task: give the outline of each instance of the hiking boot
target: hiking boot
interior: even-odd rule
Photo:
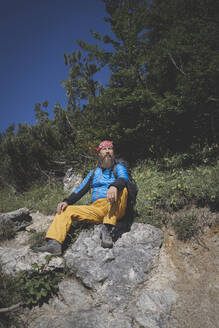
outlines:
[[[111,234],[113,226],[108,224],[103,224],[102,226],[101,235],[102,243],[101,241],[101,246],[104,248],[112,248],[113,246],[113,242]]]
[[[35,247],[32,249],[35,253],[40,252],[46,252],[50,253],[54,255],[62,255],[62,251],[61,244],[57,241],[54,239],[49,239],[44,246],[39,247]]]

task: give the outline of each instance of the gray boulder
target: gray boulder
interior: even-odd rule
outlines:
[[[32,220],[32,217],[31,217],[28,209],[26,208],[21,208],[19,209],[11,212],[0,214],[0,225],[5,224],[3,225],[8,225],[13,226],[13,228],[17,231],[24,229],[26,227],[31,224]]]
[[[29,246],[23,246],[25,247],[14,248],[10,248],[0,247],[0,265],[4,271],[5,272],[10,275],[15,275],[21,270],[29,270],[32,268],[32,264],[36,263],[40,265],[46,263],[46,258],[45,260],[46,255],[49,255],[49,253],[35,253],[31,250]],[[50,260],[48,268],[52,269],[63,268],[64,266],[63,258],[59,257],[54,257]]]
[[[165,327],[165,322],[171,309],[171,305],[175,302],[176,295],[172,289],[164,284],[160,286],[155,285],[150,289],[150,280],[153,270],[158,266],[158,258],[162,241],[162,232],[158,229],[149,225],[134,223],[130,232],[123,234],[121,238],[116,241],[112,249],[103,249],[100,244],[100,226],[95,226],[94,231],[82,232],[74,245],[65,254],[66,265],[68,269],[89,291],[93,301],[91,307],[71,315],[67,318],[73,327],[108,327],[106,328],[134,327],[133,322],[140,327],[154,328],[161,327]]]
[[[162,232],[154,227],[149,225],[139,224],[134,223],[132,226],[131,231],[124,234],[121,238],[116,241],[112,249],[105,249],[101,247],[100,240],[100,226],[96,226],[94,231],[85,232],[81,233],[78,239],[71,249],[66,252],[65,256],[66,264],[70,272],[74,273],[77,277],[81,279],[86,287],[96,290],[106,281],[114,285],[133,286],[137,286],[143,282],[153,267],[158,254],[162,241]]]

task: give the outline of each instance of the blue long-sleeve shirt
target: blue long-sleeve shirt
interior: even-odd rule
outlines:
[[[115,168],[116,172],[116,178],[113,172],[113,167],[106,169],[99,167],[95,169],[90,171],[86,177],[82,182],[72,193],[69,197],[64,200],[70,205],[74,204],[77,201],[86,193],[92,188],[92,203],[97,200],[102,198],[106,198],[107,191],[110,186],[114,186],[120,191],[126,186],[126,182],[129,180],[128,175],[128,171],[126,166],[120,163],[118,163]]]

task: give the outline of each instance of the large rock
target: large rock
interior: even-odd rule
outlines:
[[[51,327],[58,328],[66,328],[70,327],[81,328],[131,328],[138,327],[153,328],[164,327],[172,306],[176,299],[176,295],[169,285],[167,280],[161,279],[161,275],[157,273],[158,268],[160,248],[162,243],[162,232],[153,226],[134,223],[130,232],[123,234],[121,238],[116,241],[112,249],[103,249],[100,244],[100,226],[96,226],[93,231],[82,232],[72,248],[68,250],[64,257],[68,271],[76,278],[60,283],[59,298],[54,299],[50,304],[50,315],[45,305],[43,315],[35,319],[29,328]],[[150,284],[153,277],[154,283]],[[61,320],[62,315],[66,320]]]
[[[115,243],[113,249],[105,249],[101,247],[100,232],[101,226],[95,226],[94,231],[82,232],[72,248],[67,251],[65,255],[66,263],[68,269],[81,279],[87,287],[96,289],[107,279],[114,282],[125,283],[129,285],[137,285],[143,281],[153,266],[160,247],[162,242],[162,232],[154,227],[149,225],[139,224],[133,224],[130,232],[123,234],[122,238],[118,239]]]
[[[25,228],[26,226],[30,225],[32,221],[32,217],[31,217],[28,209],[26,208],[21,208],[19,209],[11,212],[0,214],[0,226],[1,224],[13,226],[13,228],[17,231],[18,231]]]
[[[31,213],[32,220],[32,224],[27,227],[26,230],[27,231],[31,232],[32,231],[40,232],[45,231],[47,231],[54,218],[54,215],[47,216],[38,212],[34,213]]]
[[[50,300],[49,304],[45,304],[38,309],[36,308],[26,316],[30,318],[27,328],[139,328],[165,328],[171,308],[178,297],[169,285],[166,271],[161,268],[159,256],[163,239],[162,231],[150,225],[134,223],[129,232],[123,234],[114,244],[112,249],[101,248],[100,233],[101,226],[97,226],[92,230],[82,232],[75,243],[68,249],[63,257],[53,257],[49,264],[51,270],[63,268],[67,269],[68,275],[59,285],[59,292],[58,296]],[[45,263],[45,256],[49,253],[33,253],[29,247],[20,245],[19,247],[9,248],[0,247],[0,265],[5,272],[14,275],[21,270],[30,270],[33,263]]]
[[[48,253],[35,253],[31,250],[29,246],[24,246],[26,247],[14,248],[6,248],[0,247],[0,265],[4,271],[8,274],[13,275],[17,274],[20,270],[30,270],[32,267],[32,263],[36,263],[40,265],[46,263],[45,257],[50,254]],[[63,268],[64,266],[63,258],[57,257],[53,257],[49,263],[49,268],[52,269]]]
[[[69,168],[71,169],[68,169],[63,180],[64,188],[65,191],[71,192],[78,187],[81,183],[83,179],[81,174],[76,173],[73,168]]]

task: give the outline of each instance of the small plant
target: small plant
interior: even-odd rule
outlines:
[[[0,308],[7,308],[15,304],[20,303],[21,299],[17,283],[16,278],[12,276],[4,273],[0,265]],[[21,323],[21,320],[13,313],[13,314],[10,312],[6,313],[0,313],[0,328],[9,328],[13,327],[17,328],[20,327],[24,328],[24,323]]]
[[[32,269],[29,271],[20,271],[18,278],[18,281],[21,295],[24,305],[30,308],[37,305],[41,306],[43,303],[47,302],[52,296],[57,294],[58,290],[58,284],[62,278],[62,273],[54,271],[49,270],[48,265],[52,257],[47,255],[45,264],[40,265],[36,263],[32,264]]]
[[[197,224],[197,220],[195,216],[193,215],[184,215],[186,216],[179,217],[173,221],[172,225],[177,235],[178,239],[184,241],[184,242],[189,240],[193,237],[198,235],[199,231]]]

